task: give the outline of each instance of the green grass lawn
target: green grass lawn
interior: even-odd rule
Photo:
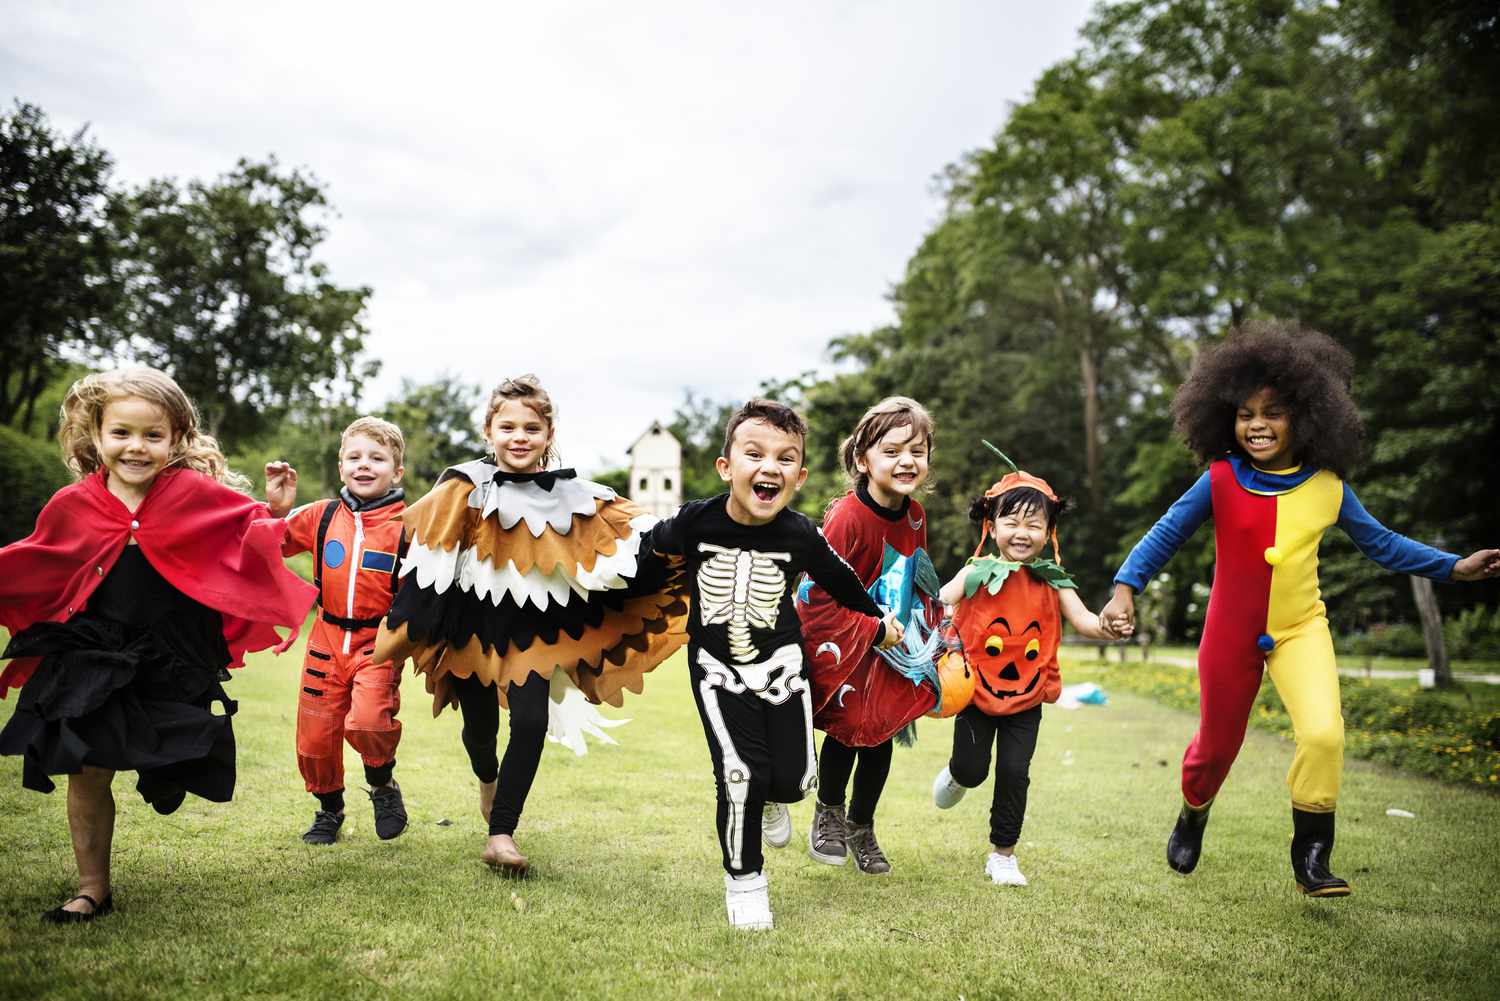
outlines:
[[[1194,998],[1215,997],[1424,998],[1494,997],[1500,978],[1500,799],[1353,761],[1347,768],[1335,868],[1357,887],[1349,900],[1309,901],[1295,894],[1286,855],[1291,826],[1284,779],[1292,745],[1254,730],[1215,810],[1199,872],[1184,880],[1166,869],[1162,846],[1178,805],[1177,765],[1196,716],[1117,691],[1106,708],[1048,709],[1033,769],[1030,810],[1018,855],[1031,887],[995,888],[983,879],[989,784],[946,813],[931,808],[930,780],[945,761],[951,723],[923,720],[916,748],[898,748],[877,824],[895,873],[880,879],[813,863],[802,850],[811,804],[792,808],[798,836],[789,849],[768,853],[776,931],[735,934],[725,925],[708,756],[679,656],[649,679],[646,696],[628,701],[618,747],[597,747],[582,759],[550,744],[517,837],[536,873],[528,882],[500,881],[477,861],[485,834],[453,713],[432,720],[420,682],[408,676],[399,770],[413,826],[394,843],[376,840],[365,800],[354,791],[344,840],[332,848],[308,848],[297,838],[314,812],[294,767],[293,735],[298,659],[260,656],[228,686],[239,702],[240,786],[231,805],[190,800],[175,816],[159,818],[135,795],[131,774],[116,779],[115,916],[89,926],[45,927],[36,917],[73,891],[62,791],[46,797],[20,789],[18,758],[0,758],[0,996],[7,998],[498,998]],[[1391,806],[1415,812],[1415,820],[1387,817]],[[353,791],[359,787],[357,757],[349,754]]]

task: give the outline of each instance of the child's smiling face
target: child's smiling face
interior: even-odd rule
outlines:
[[[875,501],[885,507],[893,509],[899,507],[902,499],[914,493],[927,477],[930,442],[925,436],[918,438],[912,425],[906,424],[891,429],[855,459],[856,470],[866,474],[869,493]]]
[[[539,471],[553,435],[553,426],[523,400],[507,399],[494,413],[485,429],[485,439],[493,450],[498,468],[513,473],[529,473]]]
[[[108,401],[103,408],[96,446],[102,466],[107,470],[111,492],[143,496],[156,477],[169,463],[174,440],[168,414],[157,405],[138,397],[122,397]]]
[[[768,524],[791,500],[793,495],[805,482],[808,472],[803,466],[803,439],[801,435],[782,430],[760,418],[742,421],[734,430],[729,455],[716,459],[716,467],[722,480],[731,486],[727,509],[732,520],[747,525]]]
[[[395,462],[393,449],[363,434],[354,434],[346,437],[342,443],[340,453],[340,478],[352,495],[361,500],[372,500],[385,496],[400,480],[405,469]]]
[[[1019,506],[1006,514],[998,514],[993,523],[992,529],[994,540],[1003,557],[1012,562],[1023,563],[1040,557],[1048,532],[1047,513],[1040,505]]]
[[[1247,398],[1237,410],[1235,421],[1235,441],[1256,466],[1268,470],[1286,469],[1296,464],[1293,454],[1294,439],[1290,411],[1280,400],[1275,390],[1264,386]]]

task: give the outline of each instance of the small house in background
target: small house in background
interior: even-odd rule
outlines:
[[[658,517],[668,517],[674,514],[682,502],[682,483],[681,478],[682,448],[676,437],[657,420],[627,450],[630,460],[630,478],[626,495],[642,509]]]

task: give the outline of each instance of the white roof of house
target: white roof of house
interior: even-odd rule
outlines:
[[[659,421],[653,421],[651,425],[626,449],[626,454],[631,454],[636,446],[645,438],[649,435],[659,433],[676,442],[675,436]]]

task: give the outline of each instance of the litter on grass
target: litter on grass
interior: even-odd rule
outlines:
[[[1063,709],[1075,710],[1084,705],[1096,705],[1101,706],[1109,704],[1107,695],[1101,687],[1094,683],[1081,683],[1064,687],[1061,691],[1056,705]]]

